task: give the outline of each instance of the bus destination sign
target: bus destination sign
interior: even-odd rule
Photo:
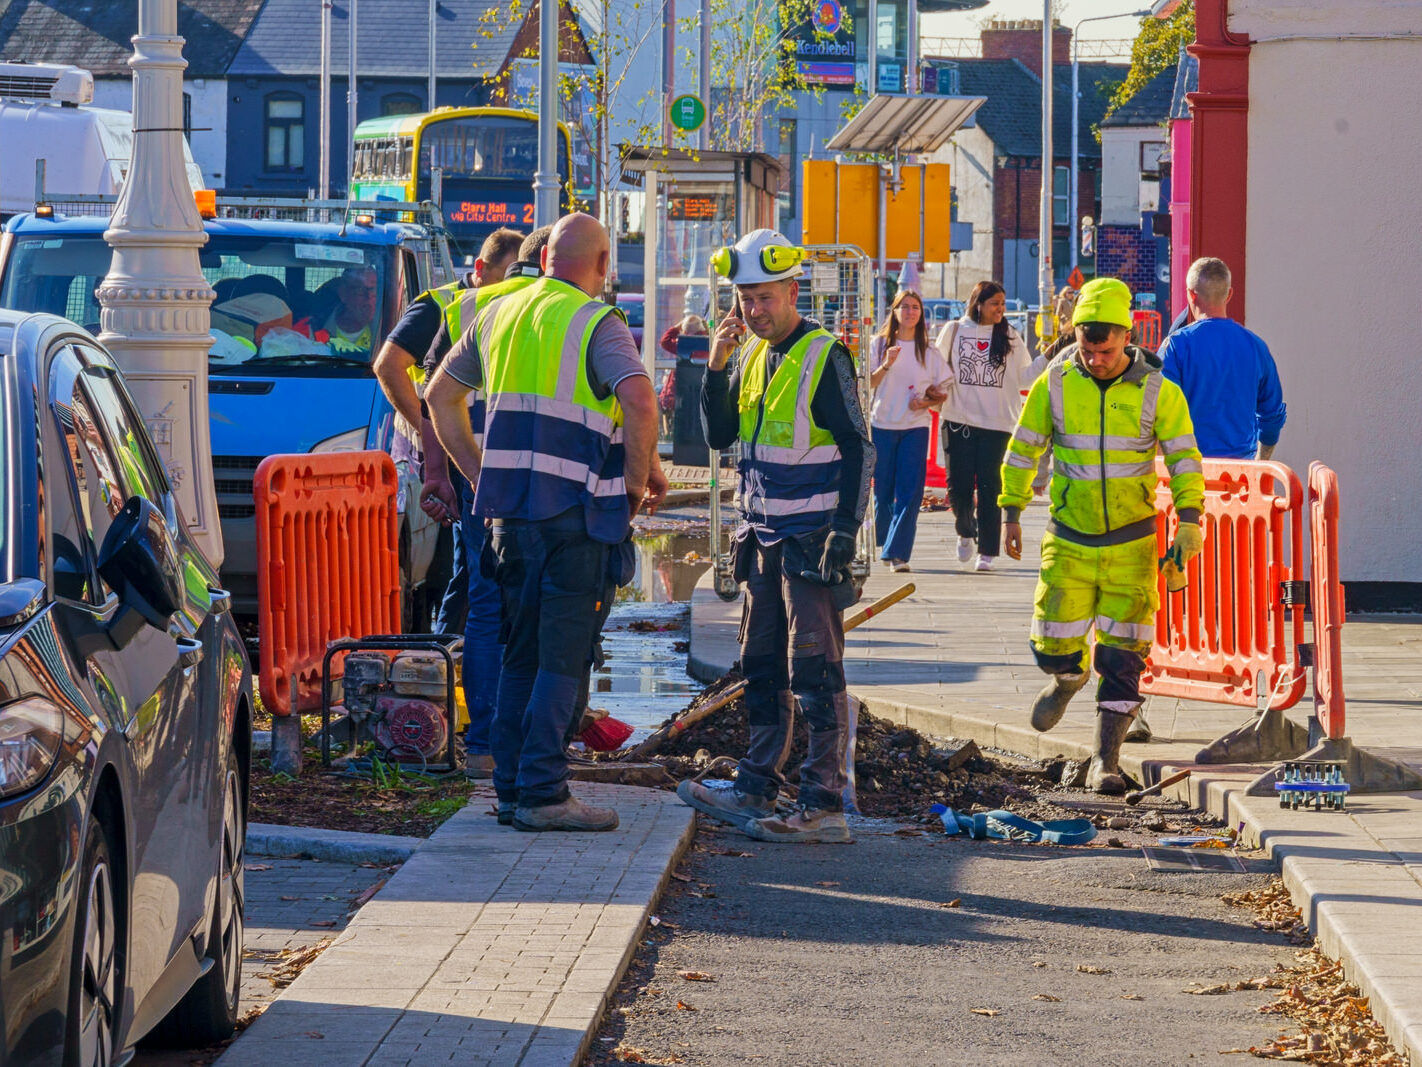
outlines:
[[[534,204],[502,201],[460,201],[446,209],[446,217],[449,222],[467,224],[506,225],[511,226],[532,225],[535,210]]]
[[[733,206],[732,201],[733,193],[714,193],[712,194],[697,194],[671,195],[668,202],[668,219],[679,221],[718,221],[731,218]]]

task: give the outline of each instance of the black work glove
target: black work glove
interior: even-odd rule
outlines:
[[[849,566],[854,557],[857,538],[852,534],[832,529],[827,537],[820,562],[820,579],[828,586],[847,579]]]

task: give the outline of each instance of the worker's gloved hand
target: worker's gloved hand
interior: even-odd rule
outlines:
[[[831,531],[826,540],[820,562],[820,578],[827,586],[847,579],[849,566],[854,557],[856,542],[854,534],[839,531]]]
[[[1161,569],[1166,579],[1167,591],[1176,592],[1184,589],[1188,583],[1186,566],[1190,560],[1200,553],[1203,543],[1202,529],[1194,523],[1181,523],[1169,549],[1161,561]]]

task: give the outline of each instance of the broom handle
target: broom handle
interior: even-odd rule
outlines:
[[[747,686],[747,681],[743,679],[735,683],[706,703],[690,710],[667,726],[662,728],[628,753],[629,759],[638,759],[653,752],[667,740],[676,737],[743,694]],[[844,631],[847,633],[912,594],[917,587],[910,581],[844,620]]]

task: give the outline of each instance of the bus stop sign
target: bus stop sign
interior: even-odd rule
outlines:
[[[702,126],[706,118],[706,107],[697,95],[687,94],[675,98],[670,104],[670,120],[675,127],[686,132],[695,132]]]

